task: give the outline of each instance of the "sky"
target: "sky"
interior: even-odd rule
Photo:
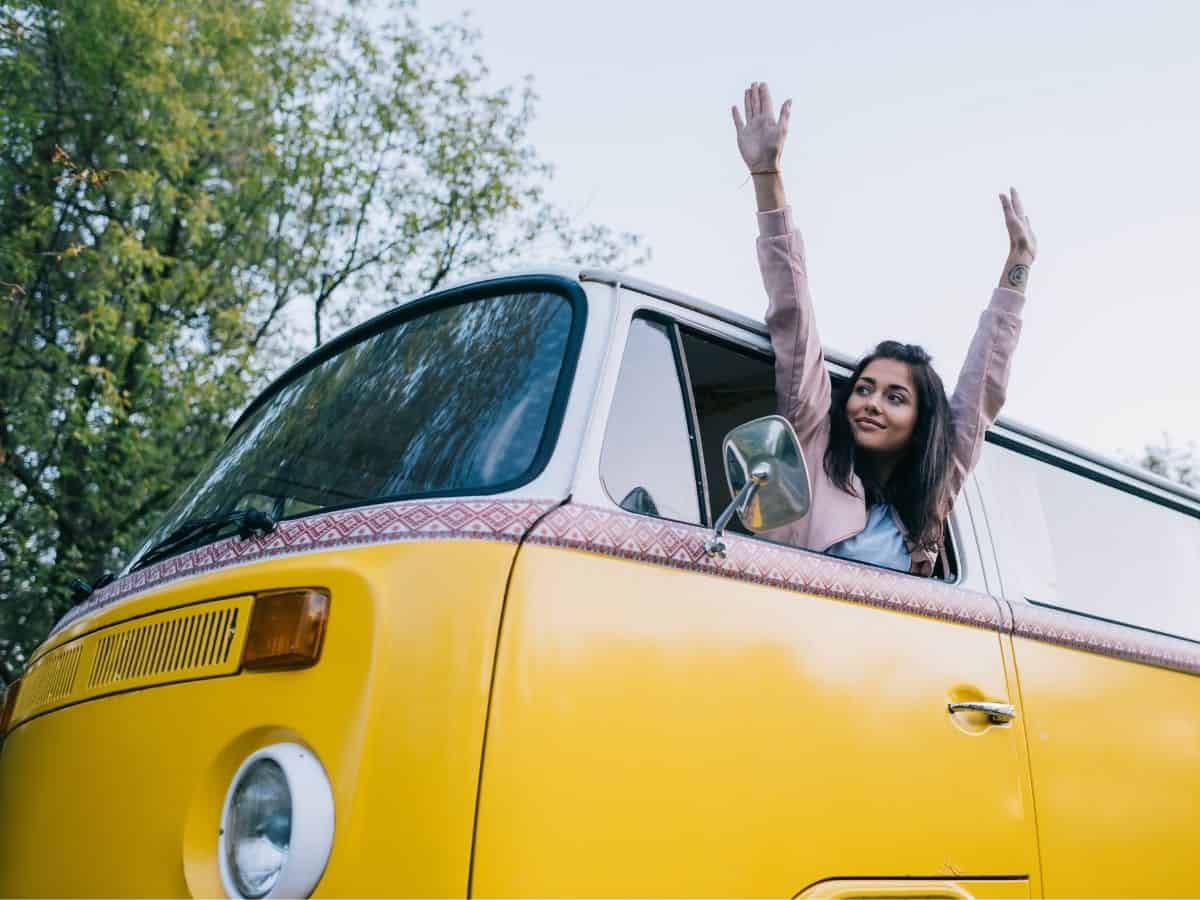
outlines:
[[[1001,273],[1008,244],[997,193],[1015,184],[1040,241],[1005,415],[1103,453],[1124,458],[1168,433],[1177,445],[1200,439],[1200,43],[1200,2],[826,2],[684,3],[626,0],[585,3],[544,0],[420,0],[417,12],[429,23],[470,13],[495,83],[515,83],[529,74],[540,98],[530,140],[556,170],[548,197],[581,218],[642,234],[654,254],[635,274],[761,319],[766,303],[755,260],[754,196],[736,146],[729,108],[752,80],[768,81],[777,104],[790,96],[794,103],[783,168],[788,195],[807,246],[818,325],[825,345],[857,356],[887,337],[925,345],[948,384],[957,373],[978,317]]]

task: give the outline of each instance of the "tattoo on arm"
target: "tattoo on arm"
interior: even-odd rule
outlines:
[[[1027,280],[1028,274],[1028,267],[1023,264],[1016,264],[1007,273],[1006,278],[1010,285],[1017,288],[1024,286]]]

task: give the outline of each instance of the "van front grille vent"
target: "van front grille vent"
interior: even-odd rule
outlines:
[[[89,682],[89,687],[101,687],[128,680],[135,680],[205,668],[227,663],[237,629],[238,607],[197,612],[188,616],[150,623],[116,634],[105,636],[99,642]]]
[[[158,612],[143,617],[106,626],[53,649],[33,662],[26,672],[13,714],[13,725],[50,710],[115,693],[232,674],[239,671],[253,597],[243,596]]]
[[[53,703],[70,694],[74,687],[82,647],[82,643],[76,642],[59,653],[48,657],[39,662],[28,674],[20,696],[21,700],[32,706],[41,706]]]

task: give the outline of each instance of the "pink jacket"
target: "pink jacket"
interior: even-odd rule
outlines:
[[[810,513],[796,523],[770,533],[769,538],[819,552],[862,531],[868,521],[860,479],[851,475],[856,497],[836,486],[825,473],[824,456],[828,444],[831,386],[815,324],[802,239],[794,227],[790,208],[759,213],[758,261],[769,302],[766,321],[775,356],[776,389],[781,413],[791,421],[800,440],[808,467],[812,501]],[[1025,299],[1020,292],[997,288],[982,315],[950,402],[955,424],[945,515],[981,454],[986,430],[995,419],[1004,402],[1011,361],[1021,327],[1020,313]],[[930,575],[937,553],[914,547],[897,516],[896,520],[912,556],[912,573]]]

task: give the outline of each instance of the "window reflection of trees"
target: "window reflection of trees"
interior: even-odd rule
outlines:
[[[281,509],[342,504],[435,491],[482,489],[513,481],[527,471],[537,453],[561,367],[571,320],[571,308],[563,298],[548,294],[525,294],[479,300],[438,310],[400,324],[343,351],[290,383],[245,422],[178,502],[159,531],[164,534],[183,520],[239,508],[250,495],[280,498]]]

